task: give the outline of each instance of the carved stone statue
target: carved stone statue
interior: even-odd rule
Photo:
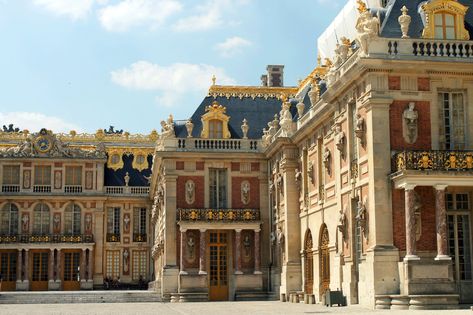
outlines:
[[[247,135],[249,130],[249,126],[247,122],[246,117],[242,122],[241,129],[243,133],[243,139],[248,139],[248,136]]]
[[[296,169],[295,172],[295,177],[297,188],[300,194],[302,191],[302,178],[303,180],[302,172],[298,169]]]
[[[318,102],[320,95],[320,90],[316,80],[314,79],[311,84],[311,89],[308,93],[309,98],[312,106],[316,106],[314,105]]]
[[[303,100],[302,98],[298,98],[298,102],[296,106],[298,114],[298,118],[300,119],[303,115],[304,114],[305,104],[304,105]]]
[[[343,159],[344,155],[344,151],[345,137],[345,133],[342,131],[340,126],[338,125],[336,126],[336,130],[335,143],[338,150],[339,150],[342,157]]]
[[[356,137],[360,139],[361,145],[364,145],[365,126],[365,122],[363,117],[359,114],[356,115],[356,120],[355,133]]]
[[[187,133],[187,137],[190,138],[192,138],[192,133],[194,126],[194,125],[191,119],[189,118],[186,122],[185,126],[186,126]]]
[[[366,234],[367,228],[367,210],[365,204],[360,199],[357,204],[357,213],[355,219],[359,224],[362,232],[365,234]]]
[[[252,257],[251,256],[251,242],[250,238],[248,234],[247,233],[244,237],[243,242],[244,252],[244,256],[248,258]]]
[[[403,135],[404,139],[406,142],[411,144],[416,142],[418,134],[418,112],[415,108],[415,103],[411,101],[408,105],[408,107],[404,110],[403,115]]]
[[[281,136],[287,137],[291,135],[292,133],[292,115],[290,111],[290,102],[289,102],[285,99],[283,99],[282,110],[281,108],[280,114],[280,118],[279,123],[283,132],[282,132]]]
[[[408,34],[409,28],[409,26],[411,22],[411,17],[407,14],[408,10],[405,5],[401,8],[402,16],[401,14],[398,18],[398,21],[400,25],[402,33],[402,37],[400,38],[406,39],[404,38],[409,38]]]
[[[377,17],[373,17],[368,9],[367,9],[365,4],[361,0],[357,0],[360,6],[358,10],[359,10],[360,15],[357,20],[355,28],[356,28],[357,32],[356,42],[360,48],[360,56],[368,56],[369,41],[378,36],[379,28],[379,20]]]
[[[124,177],[124,182],[126,187],[130,186],[129,185],[130,175],[129,177],[129,172],[126,172],[125,176]]]
[[[190,180],[188,180],[185,185],[185,195],[186,201],[189,205],[194,203],[195,199],[195,185],[194,181]]]
[[[327,172],[330,174],[330,169],[331,157],[331,153],[329,149],[327,148],[325,148],[323,155],[323,162]]]
[[[313,161],[309,161],[311,162],[308,162],[308,177],[312,184],[315,184],[314,164]]]
[[[188,237],[187,244],[187,256],[188,260],[194,260],[195,256],[195,242],[193,234]]]
[[[241,200],[244,205],[246,205],[249,203],[250,199],[250,183],[247,181],[243,181],[241,184]]]
[[[339,214],[337,229],[341,232],[343,240],[347,239],[346,238],[347,223],[347,219],[343,209],[340,209]]]
[[[19,133],[20,131],[20,129],[18,128],[14,128],[14,124],[9,124],[8,127],[5,125],[3,125],[3,132],[8,133],[14,133],[12,132]]]
[[[172,114],[171,116],[170,114],[168,118],[165,122],[164,120],[160,123],[162,128],[161,133],[161,139],[164,139],[175,138],[174,123]]]
[[[128,273],[129,271],[129,253],[128,249],[124,249],[123,254],[123,269],[124,273]]]

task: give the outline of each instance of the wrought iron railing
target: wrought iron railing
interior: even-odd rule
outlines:
[[[120,242],[120,234],[114,233],[107,233],[106,237],[106,241],[109,242]]]
[[[41,235],[31,234],[12,234],[8,235],[0,235],[0,244],[3,243],[93,243],[93,235],[85,234],[78,235],[58,234],[45,234]]]
[[[147,234],[143,233],[133,233],[133,242],[147,242]]]
[[[432,150],[427,151],[406,151],[395,153],[392,160],[394,172],[406,170],[419,170],[426,171],[430,170],[441,171],[473,171],[473,151],[454,151]]]
[[[177,221],[196,221],[219,222],[236,222],[255,221],[260,220],[260,214],[259,209],[178,209],[177,214]]]

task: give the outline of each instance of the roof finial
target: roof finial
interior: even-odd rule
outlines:
[[[212,77],[212,85],[216,85],[216,77],[214,74]]]
[[[368,10],[365,3],[361,0],[357,0],[358,6],[358,10],[360,14],[366,12]]]
[[[317,66],[320,67],[321,65],[321,58],[320,53],[318,53],[317,58]]]

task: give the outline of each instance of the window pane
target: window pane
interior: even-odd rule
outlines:
[[[455,39],[455,29],[450,27],[448,27],[444,30],[446,31],[446,35],[445,39]]]
[[[435,25],[438,26],[442,26],[443,23],[442,18],[442,14],[436,14],[434,15]]]
[[[37,185],[51,185],[51,166],[37,166],[33,169],[35,169],[35,179],[34,184]]]
[[[12,165],[6,165],[4,166],[3,167],[3,185],[19,185],[20,173],[20,166]]]
[[[434,38],[437,39],[444,39],[443,28],[444,27],[437,27],[436,25],[435,30]]]
[[[445,25],[448,26],[454,26],[454,16],[450,14],[445,14]]]

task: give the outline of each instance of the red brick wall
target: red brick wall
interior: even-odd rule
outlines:
[[[260,163],[256,162],[252,163],[251,164],[251,171],[254,172],[259,172],[260,168]]]
[[[240,163],[238,162],[231,162],[231,170],[232,172],[236,172],[240,171]]]
[[[200,176],[179,176],[177,180],[177,208],[204,208],[204,196],[205,192],[204,187],[204,177]],[[187,180],[193,180],[195,184],[195,196],[194,203],[190,205],[186,203],[185,196],[185,184]]]
[[[184,161],[176,161],[176,170],[183,170],[184,168]]]
[[[422,205],[420,212],[421,212],[421,236],[417,243],[417,251],[436,251],[436,235],[435,212],[435,199],[433,187],[423,186],[421,187],[416,187],[415,190],[418,194]],[[392,194],[393,223],[394,245],[401,250],[406,250],[405,217],[405,192],[401,189],[393,189]]]
[[[417,79],[418,83],[418,90],[421,91],[430,91],[430,79],[428,78],[419,78]]]
[[[204,162],[202,161],[197,161],[196,164],[196,170],[204,170]]]
[[[401,88],[401,80],[400,76],[388,76],[388,84],[389,90],[400,90]]]
[[[240,209],[245,208],[250,208],[259,209],[260,205],[259,183],[259,179],[255,177],[232,177],[232,190],[231,194],[232,202],[232,208]],[[244,180],[248,180],[250,184],[250,200],[248,205],[244,205],[241,200],[241,184]]]
[[[431,137],[430,114],[430,103],[426,101],[421,101],[415,102],[415,108],[418,112],[418,136],[416,142],[412,144],[406,143],[403,137],[403,113],[410,101],[394,101],[390,108],[390,126],[391,150],[418,149],[431,149]]]

